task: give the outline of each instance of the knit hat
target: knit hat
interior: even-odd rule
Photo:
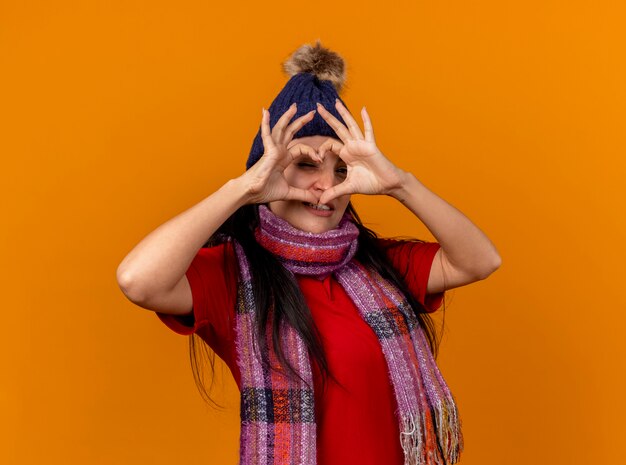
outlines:
[[[319,39],[314,46],[304,45],[297,49],[283,64],[283,71],[291,77],[269,107],[271,129],[295,101],[297,105],[297,111],[291,122],[313,110],[317,110],[316,103],[320,103],[344,125],[345,122],[334,106],[337,98],[348,108],[338,94],[342,89],[346,80],[345,63],[342,57],[329,49],[322,46]],[[298,138],[317,135],[329,136],[340,140],[336,133],[316,111],[312,120],[305,124],[292,138]],[[264,147],[259,126],[246,165],[247,170],[260,159],[264,152]]]

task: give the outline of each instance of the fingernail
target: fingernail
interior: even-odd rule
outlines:
[[[263,117],[265,113],[265,110],[263,106],[262,108],[262,113]]]

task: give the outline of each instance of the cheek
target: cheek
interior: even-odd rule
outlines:
[[[346,196],[341,196],[340,200],[342,208],[344,209],[347,208],[348,205],[350,201],[351,197],[350,195],[344,195]]]
[[[298,172],[297,168],[295,168],[290,165],[284,170],[283,174],[286,181],[291,185],[295,186],[300,182],[302,182],[302,175]]]

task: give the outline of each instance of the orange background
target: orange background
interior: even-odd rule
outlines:
[[[220,413],[204,405],[193,383],[185,339],[167,330],[152,313],[130,304],[118,289],[114,270],[129,250],[156,226],[196,203],[242,171],[262,113],[286,82],[279,65],[298,46],[318,39],[341,54],[348,62],[348,89],[341,95],[355,116],[367,104],[381,150],[401,168],[412,171],[429,188],[465,213],[494,241],[503,259],[503,266],[487,280],[449,292],[440,366],[458,401],[465,431],[464,465],[623,463],[624,395],[624,236],[626,83],[625,10],[617,2],[547,1],[412,2],[296,2],[30,1],[4,0],[0,6],[0,150],[2,154],[2,214],[1,241],[3,301],[0,401],[0,464],[235,464],[239,427],[237,390],[227,370],[212,395],[227,407]],[[355,202],[365,222],[384,235],[403,234],[434,240],[424,225],[392,198],[360,197]]]

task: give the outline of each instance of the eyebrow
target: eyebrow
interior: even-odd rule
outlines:
[[[312,158],[307,154],[302,154],[300,157],[295,160],[295,162],[310,162],[319,166],[320,162],[316,160]],[[336,164],[335,162],[335,166],[343,167],[348,165],[340,158],[338,158]]]
[[[309,155],[305,153],[306,154],[302,154],[295,160],[299,162],[302,161],[310,161],[314,163],[318,164],[319,162],[315,160]]]

